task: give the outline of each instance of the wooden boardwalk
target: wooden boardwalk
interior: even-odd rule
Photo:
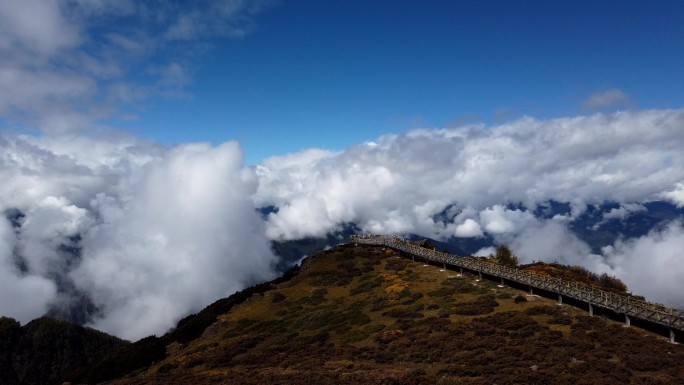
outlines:
[[[668,328],[670,342],[675,342],[675,330],[684,331],[684,312],[674,309],[640,300],[630,296],[621,295],[576,282],[541,275],[517,269],[486,262],[472,257],[461,257],[421,247],[395,236],[371,235],[355,235],[350,238],[353,243],[360,244],[385,246],[430,261],[461,268],[529,286],[530,292],[534,288],[558,294],[559,304],[564,296],[586,303],[591,315],[594,306],[606,309],[625,316],[625,324],[630,325],[630,318],[643,320]]]

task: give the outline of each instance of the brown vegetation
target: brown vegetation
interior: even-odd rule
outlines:
[[[684,383],[684,346],[665,343],[665,339],[635,328],[627,328],[599,317],[590,317],[583,311],[538,297],[527,297],[518,291],[435,268],[399,258],[396,252],[379,248],[344,246],[317,255],[291,280],[277,284],[267,295],[257,297],[218,316],[218,320],[203,337],[167,348],[167,357],[146,370],[112,382],[116,384],[403,384],[680,384]]]
[[[543,275],[555,278],[560,278],[572,281],[579,282],[605,290],[620,294],[627,294],[627,285],[617,278],[604,273],[600,275],[592,272],[581,266],[572,266],[555,263],[550,264],[539,262],[537,263],[521,266],[521,269]]]

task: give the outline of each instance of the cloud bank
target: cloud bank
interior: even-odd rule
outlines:
[[[269,247],[269,241],[321,236],[351,222],[368,232],[392,234],[415,233],[440,239],[490,237],[498,244],[508,244],[524,263],[539,260],[580,265],[619,276],[637,293],[672,306],[684,306],[681,281],[684,265],[679,254],[684,242],[684,226],[676,221],[657,228],[642,237],[619,240],[596,255],[569,227],[590,205],[614,201],[618,206],[602,213],[601,221],[623,221],[643,211],[645,202],[665,199],[679,206],[684,178],[684,135],[684,110],[649,110],[543,120],[527,118],[495,127],[476,125],[440,130],[416,130],[403,135],[390,135],[337,152],[313,149],[270,159],[253,168],[243,167],[240,146],[233,141],[222,145],[186,144],[168,148],[124,136],[94,137],[68,135],[0,136],[0,207],[6,214],[0,218],[0,287],[5,295],[0,300],[0,314],[12,316],[25,322],[84,293],[98,310],[90,321],[91,326],[131,339],[164,332],[182,317],[249,284],[272,276],[275,259]],[[548,210],[549,201],[566,202],[570,209],[557,214]],[[264,220],[257,215],[257,207],[276,207]]]
[[[91,326],[130,339],[166,332],[183,316],[248,285],[272,277],[274,261],[262,222],[255,212],[251,199],[258,181],[253,171],[242,166],[242,154],[237,143],[231,142],[215,147],[205,144],[188,144],[166,149],[124,138],[116,139],[3,137],[0,141],[2,151],[0,179],[8,182],[1,191],[0,200],[4,208],[19,209],[23,214],[14,229],[4,218],[0,224],[0,272],[6,295],[0,305],[0,314],[14,316],[25,322],[44,313],[49,305],[60,301],[56,288],[66,283],[87,294],[99,311],[91,321]],[[77,252],[64,252],[65,246]]]
[[[271,237],[284,239],[323,234],[337,224],[352,221],[369,231],[385,233],[415,231],[436,236],[450,236],[469,219],[476,221],[482,228],[493,233],[505,233],[528,222],[527,214],[513,210],[503,211],[495,206],[511,203],[533,208],[550,200],[570,203],[575,217],[589,204],[608,201],[634,203],[665,198],[677,204],[684,175],[684,155],[680,150],[684,144],[681,128],[684,124],[684,110],[652,110],[563,118],[543,121],[527,118],[496,127],[472,126],[441,130],[416,130],[404,135],[387,135],[375,142],[354,146],[339,154],[314,150],[267,159],[255,169],[261,181],[254,199],[257,206],[278,206],[280,211],[269,216],[268,231]],[[433,219],[447,207],[455,223],[448,223]]]
[[[354,222],[367,232],[392,234],[412,232],[441,239],[452,237],[477,237],[486,232],[499,243],[508,243],[525,261],[544,260],[598,267],[607,256],[591,255],[589,247],[568,229],[568,224],[584,212],[589,204],[620,203],[620,208],[608,213],[604,220],[623,219],[642,209],[640,203],[664,199],[681,206],[681,188],[684,177],[684,134],[684,109],[621,112],[545,120],[526,118],[496,127],[477,125],[441,130],[416,130],[403,135],[391,135],[336,153],[312,150],[268,159],[256,168],[260,181],[254,200],[257,206],[274,206],[280,209],[268,216],[267,231],[270,238],[287,239],[322,235],[342,223]],[[632,262],[632,274],[616,270],[632,287],[639,287],[641,254],[630,251],[628,246],[618,246],[616,252]],[[684,292],[682,285],[672,279],[658,289],[649,291],[653,298],[684,306],[684,295],[670,295],[668,291]],[[536,209],[543,209],[551,200],[570,204],[571,212],[541,220],[532,213]],[[642,240],[647,244],[661,233],[655,232]],[[670,237],[677,237],[677,232],[669,231]]]

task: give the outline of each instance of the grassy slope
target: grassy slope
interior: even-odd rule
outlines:
[[[460,277],[455,273],[401,258],[394,251],[377,248],[344,246],[317,255],[309,259],[299,275],[263,295],[258,295],[219,317],[219,321],[205,330],[202,337],[186,344],[174,343],[167,346],[167,358],[146,370],[116,381],[111,384],[166,384],[170,383],[217,384],[339,384],[410,384],[426,382],[436,384],[684,384],[684,346],[668,344],[664,338],[595,317],[587,317],[586,312],[537,297],[523,297],[521,292],[467,275]]]

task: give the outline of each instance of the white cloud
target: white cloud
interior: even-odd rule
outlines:
[[[485,230],[494,233],[512,232],[532,214],[504,208],[507,203],[520,203],[531,208],[550,200],[570,203],[573,218],[580,214],[588,203],[619,202],[643,202],[660,198],[684,179],[684,156],[680,150],[684,145],[681,127],[684,122],[684,110],[652,110],[555,119],[544,121],[526,118],[502,126],[486,127],[473,126],[444,130],[418,130],[405,135],[391,135],[379,138],[374,145],[354,146],[341,153],[305,152],[267,160],[258,166],[259,188],[254,198],[257,206],[275,205],[283,210],[268,217],[269,235],[274,238],[293,238],[324,233],[340,223],[353,221],[367,231],[384,232],[417,232],[436,237],[448,237],[456,232],[453,224],[433,220],[448,205],[454,210],[478,213],[479,218],[471,215],[459,218],[459,224],[471,217]],[[639,159],[639,167],[634,166],[635,159]]]
[[[529,227],[524,228],[512,237],[510,247],[520,259],[522,263],[529,263],[534,261],[557,262],[564,264],[575,265],[586,265],[585,258],[594,258],[591,253],[588,245],[579,239],[568,229],[564,223],[553,220],[538,222]]]
[[[49,302],[55,298],[56,292],[55,284],[46,278],[34,274],[21,272],[17,267],[14,261],[14,249],[16,245],[14,230],[4,217],[0,217],[0,293],[0,315],[12,317],[22,322],[27,322],[44,314],[47,309]]]
[[[661,194],[661,197],[670,201],[678,207],[684,207],[684,183],[676,183],[673,190],[666,191]]]
[[[599,109],[612,106],[627,106],[631,104],[631,101],[628,95],[622,91],[615,88],[593,94],[584,101],[583,106],[586,109]]]
[[[492,246],[484,248],[483,248],[477,251],[472,255],[477,256],[487,257],[491,255],[495,255],[496,251],[496,248]]]
[[[10,119],[12,123],[52,133],[84,131],[95,127],[105,118],[122,118],[133,105],[148,97],[187,97],[184,90],[192,77],[190,63],[199,51],[197,42],[201,42],[206,52],[206,39],[243,37],[253,29],[255,15],[267,8],[270,2],[229,0],[186,3],[177,1],[157,2],[137,2],[130,0],[107,2],[100,0],[9,0],[0,2],[0,119]],[[173,42],[163,35],[172,30],[178,31]]]
[[[181,317],[254,282],[269,278],[273,273],[274,260],[262,222],[256,213],[251,197],[256,190],[257,180],[253,170],[242,167],[242,154],[236,142],[215,147],[205,144],[188,144],[169,149],[123,137],[94,138],[67,136],[34,138],[0,136],[0,178],[6,182],[0,192],[0,204],[5,208],[17,208],[25,214],[15,234],[2,217],[0,264],[1,285],[11,285],[0,304],[0,314],[14,316],[24,321],[43,314],[48,306],[62,300],[56,293],[57,281],[70,281],[77,290],[87,293],[101,311],[93,326],[126,338],[134,339],[168,330]],[[62,244],[80,248],[80,256],[61,251]],[[19,271],[13,250],[23,263],[25,272]],[[73,241],[73,236],[81,236],[81,241]]]
[[[534,215],[528,211],[516,210],[507,209],[500,205],[496,205],[480,212],[480,221],[483,225],[484,229],[491,234],[496,235],[515,232],[519,228],[527,226],[532,223],[536,222]]]
[[[612,219],[624,220],[633,214],[646,211],[646,209],[643,205],[636,203],[624,203],[618,208],[613,208],[608,212],[603,214],[603,219],[592,226],[592,230],[597,230],[603,225]]]
[[[172,150],[162,158],[131,174],[122,195],[127,197],[126,202],[104,195],[98,195],[93,203],[94,209],[101,214],[101,222],[85,233],[83,263],[72,274],[77,285],[93,295],[94,302],[104,308],[104,316],[93,321],[95,327],[129,338],[139,338],[151,333],[163,333],[190,311],[197,311],[213,301],[253,283],[270,277],[274,261],[260,221],[249,198],[256,188],[256,177],[242,166],[242,155],[236,143],[228,143],[215,148],[201,144],[180,146]]]
[[[440,239],[456,236],[478,236],[482,231],[493,237],[497,244],[508,244],[526,263],[536,259],[605,269],[604,256],[592,254],[590,248],[568,229],[568,223],[582,213],[588,204],[621,203],[620,207],[606,214],[605,219],[623,219],[643,209],[643,203],[664,198],[681,205],[681,182],[684,178],[684,137],[680,134],[684,121],[684,109],[622,112],[554,119],[543,121],[527,118],[494,127],[474,126],[437,130],[417,130],[404,135],[387,135],[367,144],[352,147],[341,153],[306,152],[268,160],[258,166],[259,187],[254,198],[257,206],[273,205],[282,209],[268,217],[268,236],[275,239],[289,239],[322,234],[345,222],[354,222],[367,232],[388,233],[415,233]],[[572,212],[545,220],[535,218],[531,211],[539,205],[544,206],[551,200],[568,203]],[[654,299],[667,298],[660,294],[654,294]],[[635,263],[630,269],[639,269]]]
[[[614,208],[603,216],[604,220],[613,219],[618,219],[623,220],[635,213],[642,212],[646,210],[644,206],[640,204],[630,203],[624,203],[618,208]]]
[[[53,55],[60,50],[76,46],[80,41],[78,29],[64,18],[59,2],[38,0],[6,0],[0,3],[0,51],[8,51],[16,49],[22,50],[27,49],[33,53],[48,57]]]
[[[66,265],[72,262],[65,259],[63,255],[59,253],[60,246],[69,244],[68,238],[78,235],[92,226],[92,219],[87,210],[73,205],[65,198],[49,196],[38,202],[26,212],[21,228],[21,235],[18,240],[17,247],[30,272],[45,277],[52,277],[65,270]]]
[[[458,237],[478,237],[484,235],[481,226],[477,222],[472,219],[468,218],[461,224],[456,227],[455,234]]]
[[[589,267],[599,271],[614,274],[623,279],[630,289],[636,294],[645,295],[649,300],[664,303],[684,310],[684,294],[682,277],[684,273],[684,259],[681,252],[684,248],[684,228],[680,222],[674,222],[663,229],[655,230],[645,236],[630,241],[619,241],[612,247],[608,247],[604,249],[605,261],[597,262]]]

